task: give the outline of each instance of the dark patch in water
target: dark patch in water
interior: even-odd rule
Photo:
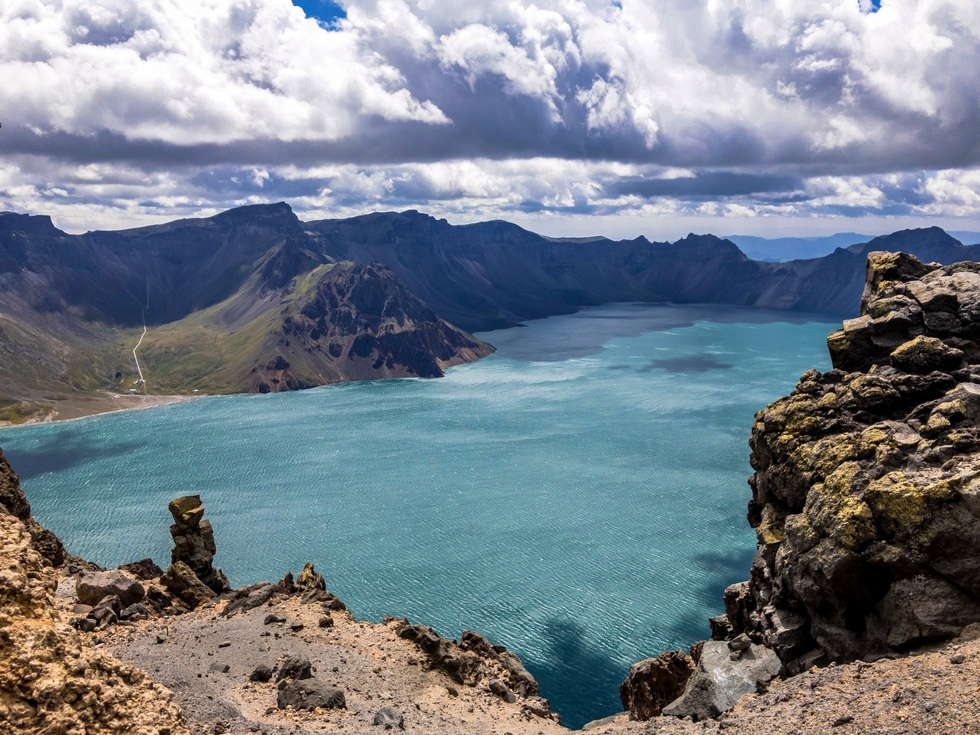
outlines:
[[[3,447],[5,456],[23,481],[48,473],[55,473],[81,466],[108,456],[123,456],[143,445],[136,442],[119,442],[108,444],[93,440],[91,432],[81,429],[65,428],[52,434],[42,445],[35,448],[18,448],[15,441],[13,445]]]
[[[541,686],[542,695],[551,701],[553,709],[560,713],[563,726],[577,730],[588,721],[621,711],[622,707],[618,697],[619,685],[628,672],[620,665],[603,653],[600,647],[589,641],[585,627],[574,621],[555,618],[545,623],[544,637],[549,654],[547,663],[538,663],[529,667]]]

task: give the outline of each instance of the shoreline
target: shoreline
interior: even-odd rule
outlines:
[[[44,401],[41,405],[48,407],[48,412],[41,417],[31,417],[22,422],[0,421],[0,429],[8,429],[50,423],[64,423],[94,416],[118,412],[144,410],[191,401],[210,396],[212,394],[188,395],[134,395],[91,393],[77,397]]]

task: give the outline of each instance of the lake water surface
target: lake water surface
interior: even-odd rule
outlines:
[[[177,495],[200,492],[215,529],[219,565],[236,586],[278,578],[312,560],[334,592],[362,619],[402,614],[454,638],[464,629],[476,630],[517,652],[569,726],[619,711],[618,686],[632,662],[709,636],[705,618],[722,612],[722,588],[747,576],[755,538],[745,521],[750,427],[754,412],[790,390],[806,368],[830,369],[824,338],[833,325],[823,317],[721,307],[614,304],[479,335],[498,347],[498,353],[437,380],[397,380],[344,384],[295,393],[207,398],[162,408],[105,415],[77,421],[0,430],[0,445],[23,482],[37,519],[60,535],[70,550],[108,567],[150,555],[165,568],[170,550],[168,501]]]

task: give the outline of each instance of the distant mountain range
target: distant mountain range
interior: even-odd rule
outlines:
[[[725,237],[733,242],[749,257],[756,260],[772,262],[784,262],[792,260],[817,258],[828,255],[838,248],[846,248],[852,245],[865,243],[873,239],[873,236],[849,232],[820,237],[810,237],[806,238],[794,237],[766,238],[757,236],[731,235]],[[947,233],[966,245],[980,243],[980,233],[967,231],[951,231]]]
[[[825,257],[777,263],[750,260],[732,241],[709,235],[691,235],[674,243],[653,243],[642,237],[628,241],[546,238],[501,220],[459,227],[414,211],[303,223],[285,203],[241,207],[215,216],[129,230],[68,235],[55,227],[49,217],[0,212],[0,417],[17,420],[69,394],[129,391],[138,376],[132,350],[147,327],[138,353],[149,390],[156,393],[278,391],[356,379],[441,375],[444,368],[488,354],[493,348],[462,330],[484,330],[615,301],[704,302],[856,315],[863,285],[866,254],[872,250],[905,250],[924,260],[946,263],[975,258],[975,251],[938,228],[905,231],[836,249]]]

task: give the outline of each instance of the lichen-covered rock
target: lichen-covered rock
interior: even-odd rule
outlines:
[[[183,716],[166,689],[151,681],[144,673],[84,644],[82,636],[71,628],[54,607],[53,596],[57,581],[56,573],[33,547],[33,536],[23,522],[7,512],[0,512],[0,685],[0,732],[27,735],[84,735],[91,732],[106,735],[190,735]]]
[[[757,414],[751,437],[753,475],[749,519],[757,533],[758,547],[749,582],[726,590],[726,610],[732,636],[743,633],[775,649],[791,673],[823,658],[838,660],[876,657],[954,635],[969,623],[980,620],[980,362],[980,264],[924,265],[904,254],[871,253],[862,315],[828,338],[834,369],[826,373],[807,371],[794,391]]]
[[[314,566],[311,562],[307,562],[296,579],[295,586],[300,589],[305,590],[317,590],[326,591],[325,579],[320,574],[315,571]]]
[[[649,658],[632,665],[628,675],[620,687],[620,698],[624,708],[633,720],[646,720],[661,714],[663,707],[681,696],[688,680],[695,670],[696,665],[692,658],[683,651],[667,651],[654,658]]]

